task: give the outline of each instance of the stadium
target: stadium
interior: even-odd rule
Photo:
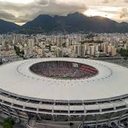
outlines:
[[[33,59],[15,62],[7,64],[0,66],[0,99],[1,115],[6,116],[10,116],[20,121],[25,122],[28,128],[45,128],[47,125],[47,128],[54,128],[61,127],[65,128],[69,127],[78,128],[92,128],[97,127],[110,128],[118,128],[127,126],[128,108],[128,69],[124,67],[117,65],[105,62],[93,60],[86,59],[66,58],[44,58],[42,59]]]

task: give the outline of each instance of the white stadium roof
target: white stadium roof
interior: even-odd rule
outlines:
[[[42,59],[32,59],[23,61],[19,61],[8,64],[7,64],[0,66],[0,88],[5,91],[19,95],[27,97],[43,99],[62,100],[92,100],[97,99],[110,98],[123,95],[128,94],[128,69],[124,67],[117,65],[105,62],[92,60],[85,59],[67,58],[44,58]],[[89,65],[96,68],[98,70],[98,74],[96,76],[85,79],[56,79],[40,76],[36,74],[31,72],[29,68],[34,64],[39,62],[43,62],[44,61],[63,61],[76,62]]]

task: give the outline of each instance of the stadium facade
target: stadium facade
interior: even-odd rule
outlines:
[[[92,126],[92,125],[107,124],[113,122],[119,123],[128,116],[128,85],[127,87],[128,79],[127,80],[128,73],[128,69],[124,67],[118,65],[112,64],[105,62],[85,59],[63,58],[46,58],[42,59],[32,59],[23,61],[19,61],[4,65],[0,66],[0,101],[1,113],[4,115],[10,116],[19,120],[23,121],[27,123],[27,127],[31,128],[33,127],[33,123],[35,120],[35,124],[47,122],[51,124],[58,125],[64,124],[67,125],[83,125],[81,124]]]

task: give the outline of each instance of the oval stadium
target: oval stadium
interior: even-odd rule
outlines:
[[[110,63],[99,61],[86,59],[66,58],[44,58],[42,59],[33,59],[21,61],[5,64],[0,66],[0,102],[1,112],[4,117],[8,116],[16,119],[20,121],[25,123],[27,128],[93,128],[123,128],[127,125],[128,109],[128,69],[124,67]]]

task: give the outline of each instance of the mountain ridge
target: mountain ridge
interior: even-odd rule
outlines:
[[[124,33],[128,32],[128,23],[125,22],[119,23],[110,19],[98,16],[90,17],[88,17],[80,13],[76,12],[76,13],[69,14],[66,16],[62,16],[54,15],[56,16],[44,15],[39,15],[38,17],[33,20],[28,22],[22,26],[19,26],[15,24],[9,22],[10,27],[12,32],[14,31],[14,32],[30,34],[45,33],[83,33],[93,32],[98,33],[116,33],[114,32],[120,33]],[[4,32],[10,32],[8,29]],[[0,24],[0,30],[1,30],[1,26],[4,26]],[[5,21],[6,23],[7,25],[7,21]],[[12,29],[13,27],[13,31]],[[1,34],[1,31],[0,32]]]
[[[4,34],[9,32],[13,32],[17,30],[20,26],[14,23],[10,22],[0,19],[0,34]]]

